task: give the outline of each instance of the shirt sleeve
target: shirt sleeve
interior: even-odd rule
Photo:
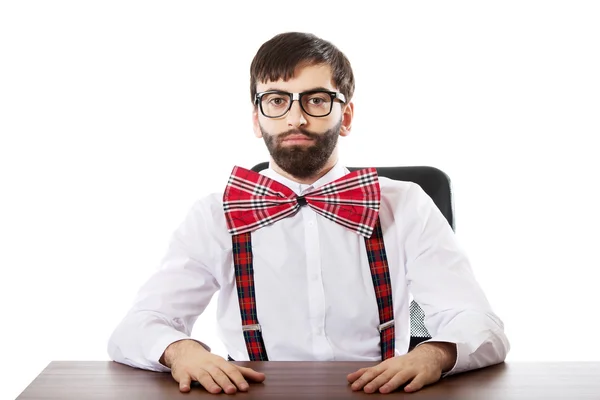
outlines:
[[[108,342],[108,354],[114,361],[138,368],[156,371],[170,371],[158,361],[168,345],[178,340],[189,339],[194,324],[198,317],[206,308],[215,292],[220,288],[211,264],[211,236],[206,228],[208,212],[203,212],[203,206],[198,201],[192,208],[181,225],[173,234],[167,252],[158,269],[139,290],[131,308],[115,329]]]
[[[454,232],[443,215],[432,200],[416,183],[408,190],[404,208],[406,235],[405,245],[407,281],[415,301],[421,306],[425,315],[425,325],[432,337],[429,341],[454,343],[457,347],[457,358],[455,366],[443,376],[496,364],[504,361],[510,346],[504,331],[504,324],[493,311],[485,295],[473,274],[469,261],[457,242]]]

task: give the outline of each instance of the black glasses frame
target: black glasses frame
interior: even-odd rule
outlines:
[[[255,94],[254,102],[258,105],[262,114],[268,118],[279,118],[283,116],[291,109],[293,102],[297,100],[303,112],[310,116],[318,118],[329,116],[332,110],[334,101],[336,99],[343,103],[346,103],[345,95],[340,92],[323,90],[314,90],[298,93],[293,93],[275,90],[260,92]],[[301,100],[303,96],[314,94],[316,93],[322,93],[329,94],[331,98],[330,109],[328,113],[323,115],[314,115],[310,113],[304,108]],[[287,95],[290,99],[290,101],[287,109],[279,115],[275,116],[269,116],[265,114],[262,104],[262,97],[268,94],[279,94],[283,96]]]

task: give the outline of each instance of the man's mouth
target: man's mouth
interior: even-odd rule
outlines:
[[[286,137],[282,140],[283,143],[290,144],[302,144],[309,143],[314,141],[314,139],[302,134],[293,134]]]

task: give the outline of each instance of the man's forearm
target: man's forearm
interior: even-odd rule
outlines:
[[[426,352],[436,360],[442,373],[450,371],[456,363],[457,357],[457,349],[456,344],[445,342],[427,342],[420,345],[412,351]]]

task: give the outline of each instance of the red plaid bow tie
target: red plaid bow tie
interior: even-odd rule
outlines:
[[[224,208],[228,229],[231,235],[253,231],[287,217],[297,212],[301,206],[307,205],[321,215],[367,238],[371,237],[375,225],[377,221],[380,204],[380,190],[376,168],[371,168],[354,171],[303,196],[298,196],[286,186],[261,174],[236,166],[233,170],[223,197]]]

